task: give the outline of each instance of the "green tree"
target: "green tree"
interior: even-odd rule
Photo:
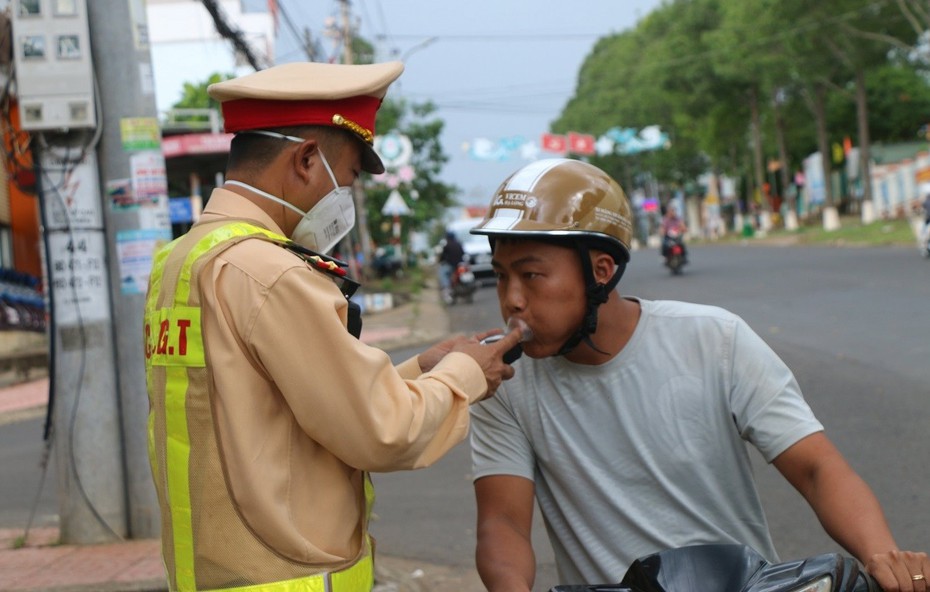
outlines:
[[[582,130],[598,134],[614,126],[637,127],[658,123],[673,138],[671,150],[633,156],[611,156],[593,159],[630,189],[642,178],[657,178],[666,185],[679,185],[709,169],[752,178],[757,188],[763,181],[765,156],[776,154],[783,165],[780,186],[788,185],[789,162],[797,163],[815,149],[828,156],[825,165],[829,179],[831,146],[858,127],[860,146],[868,153],[869,129],[885,138],[889,124],[906,130],[911,106],[917,112],[923,105],[920,85],[907,86],[905,70],[914,71],[909,59],[926,54],[926,46],[918,43],[916,34],[929,28],[928,12],[919,1],[826,0],[813,5],[805,0],[670,0],[642,19],[634,29],[600,39],[581,67],[575,94],[552,125],[552,131]],[[888,117],[889,109],[904,104],[902,117]],[[871,117],[867,106],[874,102],[881,113]],[[901,70],[884,70],[890,62]],[[921,118],[912,128],[927,123]]]
[[[394,131],[407,136],[411,141],[413,152],[410,164],[416,172],[412,180],[401,184],[398,188],[411,210],[411,214],[402,219],[402,242],[406,242],[411,231],[428,231],[433,223],[441,218],[446,209],[454,205],[457,188],[439,181],[439,173],[450,158],[443,152],[440,137],[445,122],[435,116],[436,108],[432,103],[412,103],[405,100],[388,98],[382,105],[379,111],[376,127],[380,135]],[[392,219],[380,213],[391,192],[391,188],[385,184],[370,180],[366,184],[366,216],[371,237],[377,244],[385,244],[392,239]]]
[[[905,63],[886,63],[869,71],[865,86],[865,90],[869,107],[869,128],[872,139],[876,142],[888,143],[913,141],[917,138],[920,128],[930,122],[930,87],[926,74]],[[831,127],[838,129],[855,118],[855,105],[842,96],[836,96],[831,106]]]
[[[606,156],[592,160],[617,178],[629,190],[644,183],[646,179],[655,179],[679,186],[707,169],[707,158],[701,147],[706,129],[693,116],[728,95],[719,91],[706,63],[693,57],[705,51],[700,37],[717,19],[716,0],[678,0],[650,13],[636,29],[599,40],[580,70],[576,92],[552,127],[553,131],[583,130],[598,135],[614,127],[637,128],[656,124],[671,135],[670,149],[651,153]]]
[[[862,0],[832,0],[834,18],[827,20],[826,33],[820,36],[830,55],[852,73],[851,80],[846,86],[853,89],[851,95],[856,105],[855,119],[859,137],[861,175],[866,179],[870,179],[871,142],[867,78],[870,72],[887,64],[890,48],[887,43],[877,40],[876,36],[890,36],[902,39],[910,37],[913,33],[899,8],[886,3],[879,3]],[[862,185],[864,199],[871,200],[871,182],[866,182]]]
[[[753,193],[765,211],[772,205],[763,196],[762,190],[766,176],[765,157],[766,143],[771,144],[773,135],[782,165],[782,187],[787,186],[787,148],[785,134],[784,111],[781,107],[785,96],[784,88],[788,84],[790,61],[786,58],[783,46],[773,34],[780,26],[766,0],[747,0],[743,2],[724,2],[722,6],[723,17],[718,28],[708,33],[707,38],[713,49],[711,53],[715,73],[728,83],[738,94],[734,97],[745,105],[735,111],[716,111],[715,117],[732,118],[731,113],[744,113],[748,107],[747,129],[752,153]],[[773,128],[774,134],[766,134],[765,129]],[[771,121],[771,125],[765,125],[767,119]]]
[[[172,110],[185,110],[189,109],[198,110],[212,109],[219,112],[220,108],[219,103],[208,95],[207,88],[212,84],[233,78],[234,74],[217,72],[210,75],[207,79],[200,82],[184,82],[180,100],[172,105]],[[183,113],[171,115],[168,124],[177,123],[208,125],[210,120],[208,113]]]
[[[235,76],[230,73],[221,73],[217,72],[212,74],[205,80],[197,83],[187,82],[183,83],[181,99],[172,106],[172,108],[182,109],[195,108],[210,108],[219,109],[219,103],[215,100],[209,97],[207,89],[210,85],[230,79]]]

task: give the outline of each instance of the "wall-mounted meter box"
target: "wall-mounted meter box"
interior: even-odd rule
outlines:
[[[22,128],[26,130],[54,130],[96,127],[93,77],[86,0],[12,0],[12,33],[14,48],[15,77],[20,109]]]

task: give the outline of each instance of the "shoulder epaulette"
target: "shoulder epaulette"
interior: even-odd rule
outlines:
[[[285,248],[293,252],[309,263],[315,268],[330,274],[340,277],[346,277],[348,264],[340,260],[308,249],[292,241],[282,244]]]
[[[308,249],[292,241],[286,242],[279,242],[283,247],[292,252],[308,263],[311,267],[340,280],[340,289],[345,297],[348,299],[357,291],[361,284],[349,277],[347,271],[348,263],[343,261]]]

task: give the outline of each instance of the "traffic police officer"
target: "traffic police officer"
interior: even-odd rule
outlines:
[[[385,353],[356,339],[361,326],[348,298],[356,284],[347,278],[341,265],[324,255],[353,227],[355,216],[350,187],[361,171],[380,173],[384,167],[372,147],[376,113],[390,83],[400,75],[403,66],[398,62],[357,66],[308,63],[287,64],[210,86],[209,94],[221,103],[226,131],[234,133],[224,185],[213,192],[197,225],[155,254],[145,310],[146,377],[151,408],[149,420],[150,457],[162,516],[163,554],[171,590],[330,591],[370,590],[373,584],[372,549],[366,526],[373,494],[367,472],[418,468],[431,464],[466,436],[469,404],[489,395],[514,372],[501,358],[521,338],[517,330],[492,346],[478,345],[478,337],[449,339],[395,368]]]

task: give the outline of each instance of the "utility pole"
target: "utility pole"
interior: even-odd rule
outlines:
[[[355,202],[358,236],[362,252],[366,255],[366,260],[371,261],[373,254],[372,243],[368,224],[365,188],[360,180],[356,180],[353,184],[353,195]],[[343,64],[353,64],[352,40],[353,36],[349,0],[339,0],[341,11],[342,60]],[[355,253],[350,253],[353,257]]]
[[[350,11],[349,0],[339,0],[341,9],[342,29],[343,51],[343,64],[354,64],[354,59],[352,49],[352,40],[351,15]]]
[[[129,534],[133,538],[150,538],[160,536],[160,517],[148,458],[147,427],[148,403],[145,381],[142,323],[147,282],[153,252],[158,245],[171,239],[166,177],[155,104],[154,85],[144,3],[121,0],[88,0],[87,4],[91,40],[101,107],[98,123],[102,128],[99,146],[99,164],[106,232],[116,351],[120,420],[124,453],[125,481]],[[126,207],[110,200],[106,194],[128,188],[131,193],[130,206]]]
[[[69,544],[89,544],[107,542],[126,536],[124,473],[110,301],[106,260],[105,232],[100,213],[95,150],[83,150],[71,133],[50,133],[41,135],[45,145],[37,149],[40,165],[40,199],[42,203],[47,275],[52,313],[49,338],[55,353],[52,359],[50,405],[52,416],[51,441],[54,445],[58,477],[59,523],[62,542]]]

